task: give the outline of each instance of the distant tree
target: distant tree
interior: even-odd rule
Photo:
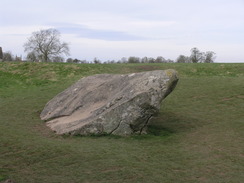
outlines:
[[[95,57],[93,61],[95,64],[100,64],[102,62],[100,60]]]
[[[151,57],[149,58],[148,59],[148,63],[155,63],[155,59]]]
[[[128,58],[128,63],[140,63],[140,59],[141,58],[132,56]]]
[[[41,56],[42,61],[46,62],[51,61],[51,58],[53,58],[57,56],[61,56],[62,54],[69,55],[69,48],[67,43],[63,42],[60,41],[60,34],[58,30],[54,29],[45,29],[47,30],[42,30],[35,32],[32,33],[31,37],[29,37],[27,42],[24,44],[25,52],[31,51],[29,52],[34,52],[36,55]]]
[[[162,56],[158,56],[155,61],[155,63],[165,63],[166,61],[167,60],[163,57]]]
[[[0,62],[3,58],[3,56],[2,47],[0,47]]]
[[[146,57],[141,58],[141,63],[148,63],[148,57],[144,56]]]
[[[188,56],[180,55],[176,60],[177,63],[189,63],[190,62],[190,58]]]
[[[213,63],[216,57],[215,55],[217,54],[212,51],[207,51],[204,55],[204,63]]]
[[[74,62],[76,63],[80,63],[82,64],[89,63],[85,60],[77,60],[80,62],[75,62],[75,60],[76,60],[78,59],[74,59]]]
[[[73,63],[82,63],[82,61],[76,58],[73,60]]]
[[[62,57],[60,56],[56,56],[52,58],[52,62],[64,62],[66,60]]]
[[[22,56],[17,56],[16,54],[14,61],[20,62],[21,60],[22,62]]]
[[[174,60],[170,59],[167,59],[166,62],[169,63],[174,63]]]
[[[126,57],[122,57],[121,60],[122,63],[127,63],[128,61]]]
[[[65,61],[68,63],[73,63],[73,59],[71,58],[69,58]]]
[[[216,57],[216,54],[212,51],[207,51],[206,53],[202,52],[200,52],[198,48],[195,47],[191,49],[191,53],[190,57],[182,55],[179,56],[176,60],[177,63],[197,63],[201,62],[206,63],[213,63]]]
[[[6,61],[13,61],[14,59],[12,54],[9,50],[8,52],[3,52],[3,59],[1,60]]]
[[[198,50],[199,49],[195,47],[191,49],[191,54],[190,59],[192,63],[194,63],[203,62],[204,60],[204,54]]]
[[[27,60],[33,62],[37,62],[38,61],[38,57],[35,52],[29,52],[27,55]]]

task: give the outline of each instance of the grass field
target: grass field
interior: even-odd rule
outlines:
[[[174,63],[168,64],[80,64],[34,63],[0,63],[0,182],[10,178],[18,183],[115,183],[194,183],[242,183],[244,179],[244,89],[244,64],[178,64]],[[107,136],[74,137],[62,136],[57,136],[46,127],[44,122],[40,120],[39,115],[46,103],[57,94],[82,77],[100,73],[127,73],[170,68],[177,69],[180,79],[176,88],[165,100],[162,105],[160,114],[154,118],[150,126],[148,135],[138,135],[129,137]]]

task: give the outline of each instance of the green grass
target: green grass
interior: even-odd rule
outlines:
[[[244,154],[243,150],[244,128],[243,110],[244,106],[244,64],[113,64],[86,64],[78,65],[74,64],[32,63],[0,63],[0,182],[6,179],[12,179],[19,183],[44,183],[72,183],[91,182],[97,183],[132,182],[179,183],[183,182],[192,183],[241,183],[244,179]],[[44,122],[39,119],[39,115],[46,103],[54,96],[82,77],[102,73],[126,73],[168,68],[176,69],[179,73],[180,79],[176,88],[166,99],[162,105],[161,112],[151,122],[148,135],[126,137],[110,136],[71,137],[67,136],[57,136],[46,127]]]

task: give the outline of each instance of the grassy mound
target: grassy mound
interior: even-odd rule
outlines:
[[[19,183],[36,182],[48,182],[52,183],[69,182],[102,182],[106,183],[113,182],[159,182],[169,183],[173,182],[202,183],[212,182],[241,183],[244,179],[243,145],[244,129],[243,121],[244,95],[244,64],[113,64],[84,64],[34,63],[0,63],[0,182],[9,178]],[[39,115],[45,104],[54,96],[82,77],[102,73],[115,73],[119,74],[169,68],[176,69],[179,73],[180,79],[176,88],[166,99],[162,106],[160,114],[153,119],[149,129],[150,133],[146,135],[128,137],[106,136],[77,137],[57,136],[46,127],[44,122],[39,119]]]

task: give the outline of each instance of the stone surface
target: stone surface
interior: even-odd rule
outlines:
[[[47,103],[40,116],[42,120],[47,120],[47,126],[49,127],[58,134],[82,135],[95,134],[103,134],[130,135],[130,134],[146,132],[146,127],[151,117],[159,111],[162,100],[173,90],[176,85],[178,80],[177,73],[175,70],[157,70],[155,71],[143,72],[124,75],[101,74],[87,77],[81,79],[73,85],[53,98],[52,100]]]

